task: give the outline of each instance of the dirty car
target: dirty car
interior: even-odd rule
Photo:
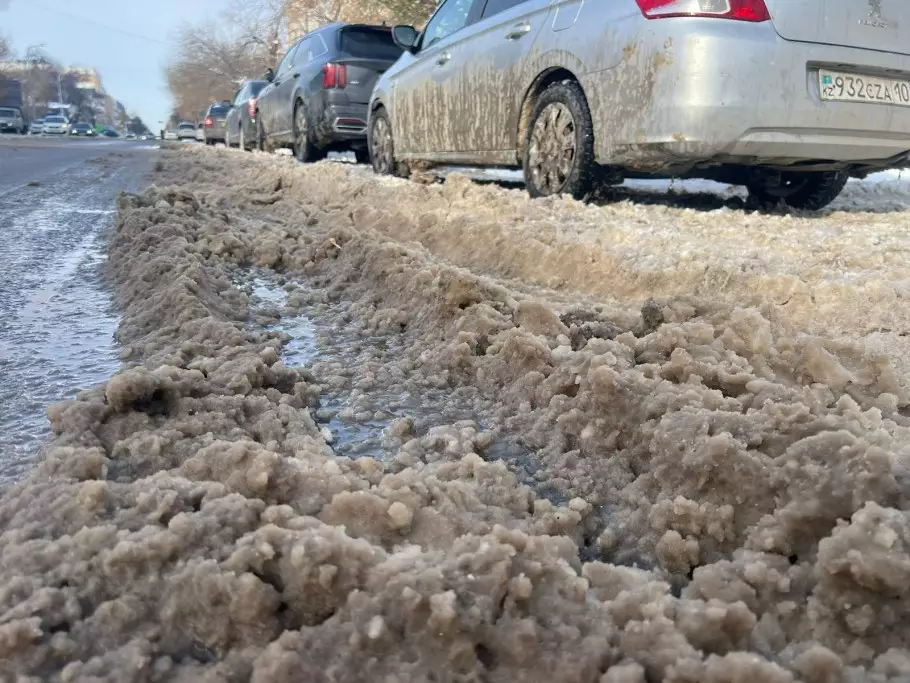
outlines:
[[[400,174],[413,161],[521,167],[531,196],[562,194],[584,197],[601,181],[619,182],[626,177],[702,177],[746,186],[755,200],[810,210],[819,209],[834,200],[850,177],[906,165],[910,151],[910,4],[899,0],[624,0],[605,3],[576,0],[444,0],[422,33],[409,26],[395,26],[393,36],[407,52],[377,83],[370,106],[370,150],[375,171]]]

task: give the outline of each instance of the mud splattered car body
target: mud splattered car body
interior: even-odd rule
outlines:
[[[571,83],[584,110],[578,113],[576,157],[626,174],[690,175],[747,183],[757,168],[763,180],[796,170],[858,175],[904,163],[910,150],[910,5],[896,0],[828,0],[621,0],[605,3],[577,0],[445,0],[420,36],[396,28],[395,35],[404,40],[407,53],[378,81],[371,104],[371,115],[382,107],[389,121],[397,159],[463,164],[525,166],[527,143],[533,136],[534,108],[548,88]]]

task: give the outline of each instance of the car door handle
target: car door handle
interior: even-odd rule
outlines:
[[[436,63],[437,65],[442,66],[448,63],[451,59],[451,53],[443,53],[437,58]]]
[[[521,38],[528,34],[531,30],[530,24],[526,23],[521,23],[513,26],[509,33],[506,34],[506,40],[516,40]]]
[[[292,74],[293,79],[298,79],[300,75],[300,73],[298,72],[294,73]]]

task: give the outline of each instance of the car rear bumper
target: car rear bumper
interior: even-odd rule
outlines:
[[[317,126],[316,138],[319,144],[324,145],[332,142],[365,141],[367,136],[368,104],[329,105],[325,107],[322,117]]]
[[[648,171],[662,171],[720,163],[745,163],[783,166],[803,162],[863,164],[888,161],[910,151],[910,108],[887,104],[824,102],[819,98],[818,67],[910,79],[910,57],[859,49],[790,42],[781,39],[770,24],[751,24],[714,19],[649,21],[641,30],[642,39],[618,67],[582,77],[593,115],[597,161]]]

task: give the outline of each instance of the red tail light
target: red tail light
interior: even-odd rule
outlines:
[[[211,116],[207,116],[204,121],[204,126],[207,128],[213,127],[214,123],[214,121]]]
[[[762,22],[771,20],[770,13],[764,0],[635,0],[646,19],[654,19],[674,17],[695,17],[718,18],[750,22]]]
[[[248,102],[248,113],[251,118],[255,118],[256,112],[255,108],[257,102],[257,98],[250,98]]]
[[[328,63],[323,68],[323,89],[331,89],[335,88],[342,89],[346,88],[346,66],[342,64],[341,65]]]

